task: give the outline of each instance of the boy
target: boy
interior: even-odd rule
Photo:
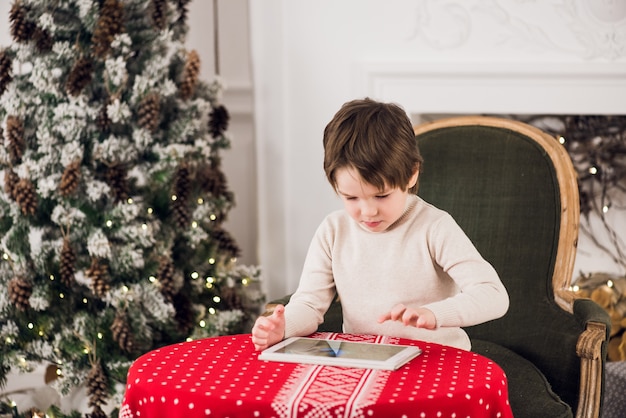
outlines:
[[[336,293],[342,299],[343,327],[345,333],[385,335],[434,342],[469,350],[471,346],[469,338],[462,328],[498,318],[507,312],[509,301],[507,292],[493,267],[482,258],[469,239],[449,214],[430,205],[416,195],[422,162],[410,119],[398,105],[363,99],[345,103],[324,129],[324,169],[328,180],[344,204],[344,209],[329,214],[317,229],[307,254],[298,288],[286,306],[278,305],[271,316],[258,318],[252,330],[252,340],[257,350],[262,350],[288,337],[308,335],[315,332]]]

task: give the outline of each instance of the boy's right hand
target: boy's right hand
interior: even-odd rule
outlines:
[[[285,319],[284,315],[285,307],[282,305],[277,305],[271,315],[258,317],[252,329],[252,341],[256,350],[259,351],[263,350],[283,340],[285,329]]]

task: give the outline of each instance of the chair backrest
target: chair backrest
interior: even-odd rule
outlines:
[[[557,394],[571,405],[576,406],[580,371],[580,362],[575,349],[581,326],[571,314],[571,300],[564,298],[572,277],[579,221],[579,205],[576,175],[569,156],[558,140],[527,124],[502,118],[470,116],[445,119],[417,126],[415,132],[425,163],[419,181],[419,195],[425,200],[450,213],[464,230],[481,253],[497,270],[510,295],[510,309],[503,318],[466,329],[471,338],[492,341],[510,349],[534,363],[544,374]]]

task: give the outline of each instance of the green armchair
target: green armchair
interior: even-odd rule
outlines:
[[[527,124],[501,118],[470,116],[445,119],[416,126],[415,131],[425,163],[419,182],[419,195],[425,200],[450,213],[473,241],[480,252],[497,270],[509,293],[510,305],[508,313],[500,319],[466,329],[472,341],[472,350],[493,360],[503,368],[509,380],[509,397],[515,418],[599,417],[604,386],[604,367],[610,322],[607,313],[591,300],[575,298],[569,290],[576,250],[579,216],[579,200],[576,175],[568,154],[556,139]],[[318,330],[341,332],[341,307],[338,299],[330,308]],[[289,297],[273,303],[286,303]]]

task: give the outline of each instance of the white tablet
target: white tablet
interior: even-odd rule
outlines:
[[[382,344],[310,338],[306,337],[291,337],[261,352],[258,359],[270,361],[304,363],[360,368],[395,370],[423,352],[419,347],[402,345]]]

